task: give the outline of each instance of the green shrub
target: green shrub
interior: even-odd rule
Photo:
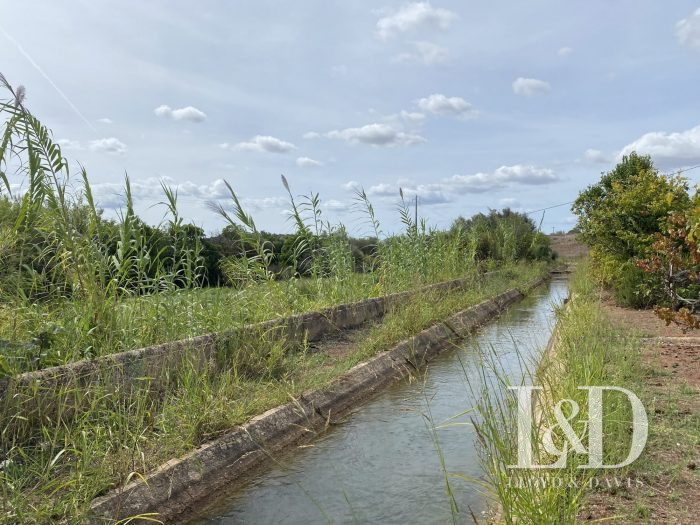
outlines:
[[[464,246],[470,258],[478,261],[489,259],[503,261],[511,261],[525,259],[548,259],[553,256],[548,237],[539,232],[531,218],[525,214],[505,208],[501,211],[490,210],[489,214],[478,213],[469,219],[459,217],[452,223],[451,232],[455,235],[458,231],[464,240]]]
[[[655,238],[663,229],[669,216],[673,213],[690,208],[690,200],[686,181],[682,177],[662,175],[653,165],[650,157],[630,153],[611,171],[602,175],[601,180],[580,193],[571,210],[578,216],[579,237],[591,247],[591,253],[594,264],[594,275],[606,286],[611,288],[618,301],[627,306],[647,307],[664,300],[663,284],[659,277],[640,270],[638,263],[650,256]]]

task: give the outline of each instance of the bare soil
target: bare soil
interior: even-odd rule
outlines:
[[[587,255],[589,251],[588,247],[582,243],[578,241],[576,234],[553,234],[548,236],[550,240],[552,248],[558,255],[561,258],[574,258]]]
[[[637,310],[618,306],[609,298],[605,300],[605,311],[613,323],[637,332],[643,337],[679,337],[696,336],[700,342],[700,333],[684,333],[681,328],[673,324],[668,325],[662,320],[658,318],[652,310]]]
[[[700,450],[700,338],[700,334],[685,334],[676,326],[666,326],[652,311],[621,308],[609,303],[604,307],[610,319],[616,324],[626,329],[631,329],[649,339],[643,340],[641,357],[644,371],[643,384],[638,394],[645,405],[649,417],[650,431],[645,452],[626,475],[643,482],[643,486],[628,490],[611,489],[592,492],[587,499],[579,516],[581,524],[595,520],[609,520],[613,523],[667,523],[700,524]]]

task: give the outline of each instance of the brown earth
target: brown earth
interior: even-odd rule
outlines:
[[[587,255],[589,251],[588,247],[577,240],[577,234],[552,234],[548,236],[553,250],[562,258],[574,258]]]
[[[641,359],[644,371],[643,385],[638,393],[648,412],[650,430],[645,452],[626,475],[641,481],[644,486],[626,490],[614,489],[593,491],[584,504],[578,520],[582,523],[603,520],[615,523],[669,523],[700,524],[700,515],[697,510],[700,504],[700,334],[685,334],[676,326],[667,326],[649,310],[631,310],[606,303],[605,309],[610,319],[624,329],[632,329],[643,336]]]
[[[637,332],[643,337],[649,338],[656,337],[679,337],[696,336],[700,339],[700,333],[684,333],[681,328],[674,324],[668,325],[662,320],[656,316],[653,310],[638,310],[617,306],[609,296],[605,301],[605,310],[609,318],[614,323],[623,327],[630,328]]]

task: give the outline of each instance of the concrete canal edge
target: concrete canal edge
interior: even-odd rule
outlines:
[[[270,459],[271,455],[289,446],[311,440],[329,424],[336,421],[359,403],[389,383],[407,376],[454,343],[470,334],[473,330],[496,317],[508,306],[524,298],[529,292],[550,279],[548,274],[519,289],[511,289],[466,310],[457,313],[367,361],[359,364],[331,382],[328,387],[305,393],[292,402],[272,409],[255,417],[245,424],[181,457],[170,460],[143,478],[137,479],[92,501],[90,523],[111,523],[128,518],[147,515],[165,522],[174,521],[191,513],[196,504],[206,501],[219,490],[233,486],[254,468],[260,466]],[[138,518],[129,523],[139,523]]]
[[[28,391],[30,396],[49,400],[59,388],[86,388],[97,383],[118,386],[123,390],[136,386],[141,387],[143,377],[149,377],[156,381],[163,376],[162,372],[178,367],[185,356],[195,356],[199,366],[203,366],[212,360],[221,347],[237,344],[248,339],[282,340],[287,344],[303,341],[313,342],[337,331],[357,328],[368,322],[380,319],[393,305],[398,304],[417,294],[461,289],[473,285],[473,279],[468,277],[433,284],[414,289],[351,303],[342,304],[320,310],[247,325],[229,331],[213,333],[185,339],[74,362],[24,373],[13,377],[0,378],[0,398],[24,395]],[[497,272],[489,272],[481,275],[486,276]]]

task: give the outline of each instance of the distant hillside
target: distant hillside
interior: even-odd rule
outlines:
[[[576,257],[588,254],[589,250],[587,246],[579,242],[576,234],[571,233],[567,234],[556,234],[548,235],[551,242],[552,249],[561,257]]]

